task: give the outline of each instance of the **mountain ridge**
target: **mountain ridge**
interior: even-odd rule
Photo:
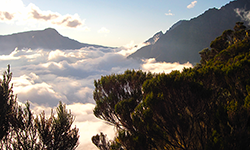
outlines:
[[[91,44],[81,43],[76,40],[72,39],[68,38],[70,37],[63,36],[56,30],[52,28],[47,28],[43,30],[36,30],[21,32],[5,35],[0,35],[0,54],[10,54],[13,50],[17,48],[20,49],[28,48],[35,49],[41,48],[42,49],[53,50],[58,49],[62,50],[71,49],[79,49],[83,47],[91,47],[89,46],[98,47],[106,47],[104,46]]]
[[[235,11],[236,8],[241,8],[245,10],[250,10],[250,1],[246,0],[239,0],[237,1],[232,1],[227,4],[219,9],[215,8],[211,8],[206,11],[200,15],[189,20],[182,20],[173,25],[165,34],[161,36],[159,40],[154,44],[148,45],[141,48],[132,54],[127,57],[130,58],[156,58],[157,61],[174,62],[178,62],[183,63],[187,62],[196,63],[200,61],[199,51],[210,46],[210,42],[220,35],[223,31],[229,29],[233,29],[236,22],[240,21],[246,23]]]

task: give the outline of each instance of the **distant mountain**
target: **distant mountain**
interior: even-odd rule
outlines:
[[[10,54],[17,46],[19,50],[20,49],[27,48],[35,49],[40,48],[50,50],[61,49],[59,50],[74,49],[79,49],[83,47],[91,46],[96,47],[103,47],[103,46],[87,44],[78,42],[78,41],[65,37],[58,33],[55,29],[49,28],[48,28],[44,30],[30,31],[12,34],[10,35],[1,35],[0,38],[0,54]]]
[[[199,62],[200,58],[198,52],[205,48],[209,47],[212,40],[221,35],[224,30],[229,29],[233,29],[236,22],[240,21],[245,22],[245,25],[248,25],[248,19],[243,17],[249,16],[250,12],[250,0],[237,0],[233,1],[219,9],[213,8],[208,10],[199,16],[190,20],[183,20],[178,22],[174,25],[154,43],[141,48],[134,53],[127,57],[138,58],[156,58],[157,61],[175,62],[179,62],[183,63],[188,61],[192,63]]]

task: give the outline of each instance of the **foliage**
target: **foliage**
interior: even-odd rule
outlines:
[[[123,149],[120,143],[115,140],[113,141],[111,141],[107,139],[107,135],[105,135],[101,132],[99,136],[98,134],[92,137],[92,142],[101,150],[123,150]]]
[[[29,102],[26,103],[24,108],[18,105],[12,90],[12,86],[10,86],[10,82],[12,77],[12,72],[11,74],[9,65],[7,70],[4,74],[1,82],[0,91],[1,100],[0,111],[1,114],[0,119],[0,125],[1,129],[0,136],[1,134],[0,148],[3,149],[27,150],[34,149],[39,150],[45,149],[56,150],[60,149],[65,150],[70,150],[75,149],[78,145],[78,139],[79,137],[77,128],[71,128],[74,118],[70,111],[67,110],[65,105],[60,102],[58,106],[56,115],[51,111],[51,116],[47,119],[44,112],[37,116],[32,113]]]
[[[11,124],[10,124],[13,119],[13,114],[12,110],[15,104],[16,100],[14,94],[13,96],[12,86],[10,86],[10,82],[12,77],[12,73],[10,71],[10,67],[8,64],[8,68],[7,71],[4,72],[2,81],[1,79],[0,82],[0,107],[1,105],[0,114],[0,138],[1,140],[7,135],[10,128]]]
[[[59,104],[57,108],[57,112],[56,116],[55,116],[52,111],[50,118],[46,119],[45,117],[45,113],[44,112],[39,115],[41,116],[36,117],[35,120],[35,125],[37,130],[38,130],[40,138],[43,143],[43,147],[47,148],[48,149],[59,149],[70,150],[75,149],[78,145],[78,140],[79,136],[78,134],[78,130],[76,127],[72,129],[71,130],[72,123],[73,125],[74,118],[71,114],[71,112],[66,110],[66,106],[59,102]]]
[[[169,74],[158,74],[144,73],[141,71],[127,71],[123,74],[106,76],[95,82],[95,87],[94,98],[96,102],[96,106],[94,110],[96,117],[100,118],[117,127],[117,135],[114,140],[114,145],[120,145],[117,149],[121,148],[131,150],[135,149],[139,150],[148,149],[207,149],[250,149],[250,74],[250,40],[247,29],[241,22],[237,22],[234,30],[227,30],[220,36],[211,42],[210,49],[207,48],[200,52],[201,60],[199,64],[192,68],[186,68],[181,72],[177,71],[173,71]],[[93,143],[98,146],[96,143],[106,143],[107,149],[111,149],[112,142],[101,142],[102,135],[92,138]]]
[[[128,70],[122,75],[114,75],[104,76],[99,80],[94,82],[95,85],[94,98],[97,104],[94,110],[94,113],[96,117],[103,119],[107,121],[113,125],[119,128],[124,128],[133,130],[133,125],[130,114],[131,114],[136,106],[141,102],[142,98],[142,85],[144,81],[152,77],[152,75],[144,73],[141,71],[132,71]]]

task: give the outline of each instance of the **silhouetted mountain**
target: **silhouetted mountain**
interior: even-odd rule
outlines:
[[[44,30],[30,31],[8,35],[4,35],[0,36],[0,54],[10,54],[17,46],[19,50],[20,49],[27,48],[35,49],[40,48],[50,50],[61,49],[59,50],[74,49],[79,49],[83,47],[89,46],[98,47],[102,47],[104,46],[85,44],[86,43],[81,43],[75,40],[65,37],[58,33],[55,29],[49,28],[48,28]]]
[[[233,29],[236,22],[240,21],[245,22],[245,26],[249,23],[247,18],[243,19],[243,18],[248,16],[250,8],[250,0],[236,0],[238,1],[233,1],[219,9],[213,8],[208,10],[199,16],[187,21],[183,20],[178,22],[169,29],[165,34],[161,36],[159,40],[154,44],[143,47],[128,57],[137,58],[156,58],[157,61],[175,62],[179,62],[183,63],[188,61],[194,63],[199,62],[200,58],[198,52],[205,48],[209,46],[212,40],[219,36],[224,30],[229,29]]]

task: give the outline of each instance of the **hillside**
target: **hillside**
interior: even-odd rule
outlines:
[[[222,33],[225,29],[233,29],[236,22],[241,21],[248,25],[247,20],[244,19],[245,13],[250,10],[250,1],[246,0],[236,0],[238,1],[233,1],[219,9],[215,8],[212,8],[195,18],[188,20],[179,21],[173,26],[163,35],[160,38],[156,43],[143,47],[134,53],[127,57],[132,58],[156,58],[157,61],[175,62],[179,62],[183,63],[188,61],[192,63],[199,62],[200,58],[198,52],[205,48],[209,47],[211,41]],[[241,11],[240,17],[236,12],[237,9]]]

